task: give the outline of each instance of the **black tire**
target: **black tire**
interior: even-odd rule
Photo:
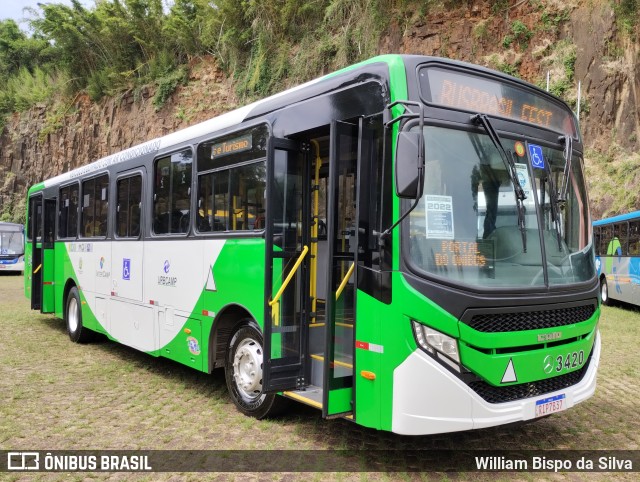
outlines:
[[[85,327],[82,322],[81,300],[77,289],[74,285],[70,290],[67,297],[65,307],[65,320],[68,334],[72,342],[77,343],[87,343],[95,340],[96,336],[95,332]]]
[[[287,407],[287,399],[276,394],[262,394],[263,344],[263,338],[259,328],[253,320],[244,320],[238,326],[230,340],[227,350],[225,361],[225,377],[228,390],[232,400],[240,412],[246,415],[261,419],[274,416],[282,412]]]
[[[601,277],[600,285],[600,289],[602,304],[605,305],[610,306],[611,304],[611,300],[608,294],[608,286],[607,281],[605,276]]]

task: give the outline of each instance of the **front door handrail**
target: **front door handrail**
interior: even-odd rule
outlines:
[[[309,250],[308,246],[305,245],[301,253],[293,267],[286,278],[278,291],[272,300],[268,302],[269,306],[274,306],[279,300],[279,299],[291,280],[301,264]]]
[[[335,297],[336,301],[338,300],[347,283],[349,279],[353,273],[355,265],[355,263],[352,263],[345,276],[339,286],[336,292]]]

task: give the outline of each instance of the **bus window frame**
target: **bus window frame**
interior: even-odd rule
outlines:
[[[113,240],[122,241],[137,241],[142,239],[145,227],[144,218],[145,176],[145,172],[143,168],[136,168],[125,172],[117,173],[113,185],[114,202],[112,202],[109,209],[110,217],[113,216],[112,236]],[[117,233],[117,225],[116,220],[117,216],[118,196],[118,182],[124,179],[132,178],[140,175],[141,180],[140,201],[140,226],[138,236],[119,236]]]
[[[79,240],[80,216],[80,208],[81,204],[80,200],[81,190],[81,184],[82,178],[78,179],[75,179],[66,183],[57,186],[57,204],[56,227],[56,240],[65,241]],[[68,236],[64,237],[60,236],[60,221],[62,205],[61,204],[62,200],[61,191],[66,188],[75,184],[77,185],[78,191],[78,202],[76,210],[77,212],[77,219],[75,236]]]
[[[173,238],[185,238],[191,235],[193,231],[193,217],[190,213],[193,211],[194,173],[196,164],[195,161],[197,154],[197,149],[192,145],[186,145],[171,150],[161,154],[157,154],[150,163],[151,171],[149,185],[149,207],[146,209],[149,215],[148,232],[150,237],[160,239],[168,237]],[[154,232],[155,210],[155,177],[156,167],[159,160],[166,158],[187,150],[191,152],[192,159],[191,164],[191,177],[189,185],[189,201],[190,217],[186,232],[180,232],[158,233]],[[143,210],[145,209],[143,200]]]
[[[199,209],[198,200],[199,179],[201,175],[208,175],[216,172],[230,170],[233,168],[255,163],[264,160],[266,167],[268,159],[268,148],[265,148],[265,152],[264,156],[250,160],[201,171],[199,170],[200,160],[198,154],[200,146],[204,144],[209,144],[227,137],[238,135],[245,131],[253,129],[259,126],[265,126],[267,131],[267,145],[270,138],[274,137],[272,124],[270,121],[260,120],[261,121],[244,124],[237,126],[230,130],[222,132],[215,136],[206,138],[194,145],[196,166],[193,189],[196,195],[192,197],[194,212]],[[253,230],[198,231],[196,221],[197,215],[192,218],[192,232],[196,237],[205,238],[251,238],[264,236],[265,228]],[[268,216],[268,207],[265,202],[265,220]]]
[[[82,239],[105,239],[109,237],[110,219],[111,204],[109,201],[109,197],[111,194],[111,176],[109,171],[102,171],[94,175],[89,176],[80,180],[80,194],[79,211],[80,211],[78,227],[79,232],[78,237]],[[83,220],[84,183],[96,179],[105,175],[106,174],[107,176],[107,228],[104,236],[85,236],[82,234]],[[94,192],[95,194],[95,187]]]
[[[634,218],[628,220],[628,242],[627,253],[629,257],[635,257],[640,256],[640,249],[636,249],[637,252],[633,254],[630,253],[630,249],[631,243],[630,245],[631,237],[631,223],[637,223],[640,229],[640,225],[640,218]],[[636,248],[640,248],[640,230],[639,228],[639,235],[637,237],[638,242],[636,244]]]

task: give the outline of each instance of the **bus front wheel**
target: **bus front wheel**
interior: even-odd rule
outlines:
[[[75,343],[87,343],[95,339],[95,333],[83,326],[81,304],[78,288],[72,287],[69,292],[66,303],[65,318],[68,334],[71,340]]]
[[[605,277],[601,277],[600,287],[602,304],[605,305],[610,305],[611,303],[610,299],[608,295],[608,286],[607,281]]]
[[[244,320],[232,336],[228,346],[225,362],[225,375],[227,387],[231,397],[238,410],[244,414],[260,419],[278,414],[284,409],[286,402],[284,398],[272,393],[268,394],[263,393],[262,387],[263,375],[263,337],[257,325],[251,320]]]

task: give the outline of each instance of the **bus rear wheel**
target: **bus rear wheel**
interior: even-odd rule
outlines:
[[[262,389],[263,373],[263,337],[257,325],[251,320],[243,320],[231,338],[228,347],[225,362],[225,377],[228,390],[232,400],[240,412],[246,415],[261,419],[279,414],[286,408],[286,400],[282,397],[275,394],[265,394]]]
[[[70,338],[74,343],[87,343],[93,341],[95,338],[95,333],[83,326],[81,304],[78,288],[72,287],[69,292],[66,302],[65,316],[65,320],[67,327],[67,331]]]
[[[601,279],[600,284],[600,288],[602,304],[607,306],[611,304],[611,301],[608,295],[608,286],[606,278],[603,276]]]

